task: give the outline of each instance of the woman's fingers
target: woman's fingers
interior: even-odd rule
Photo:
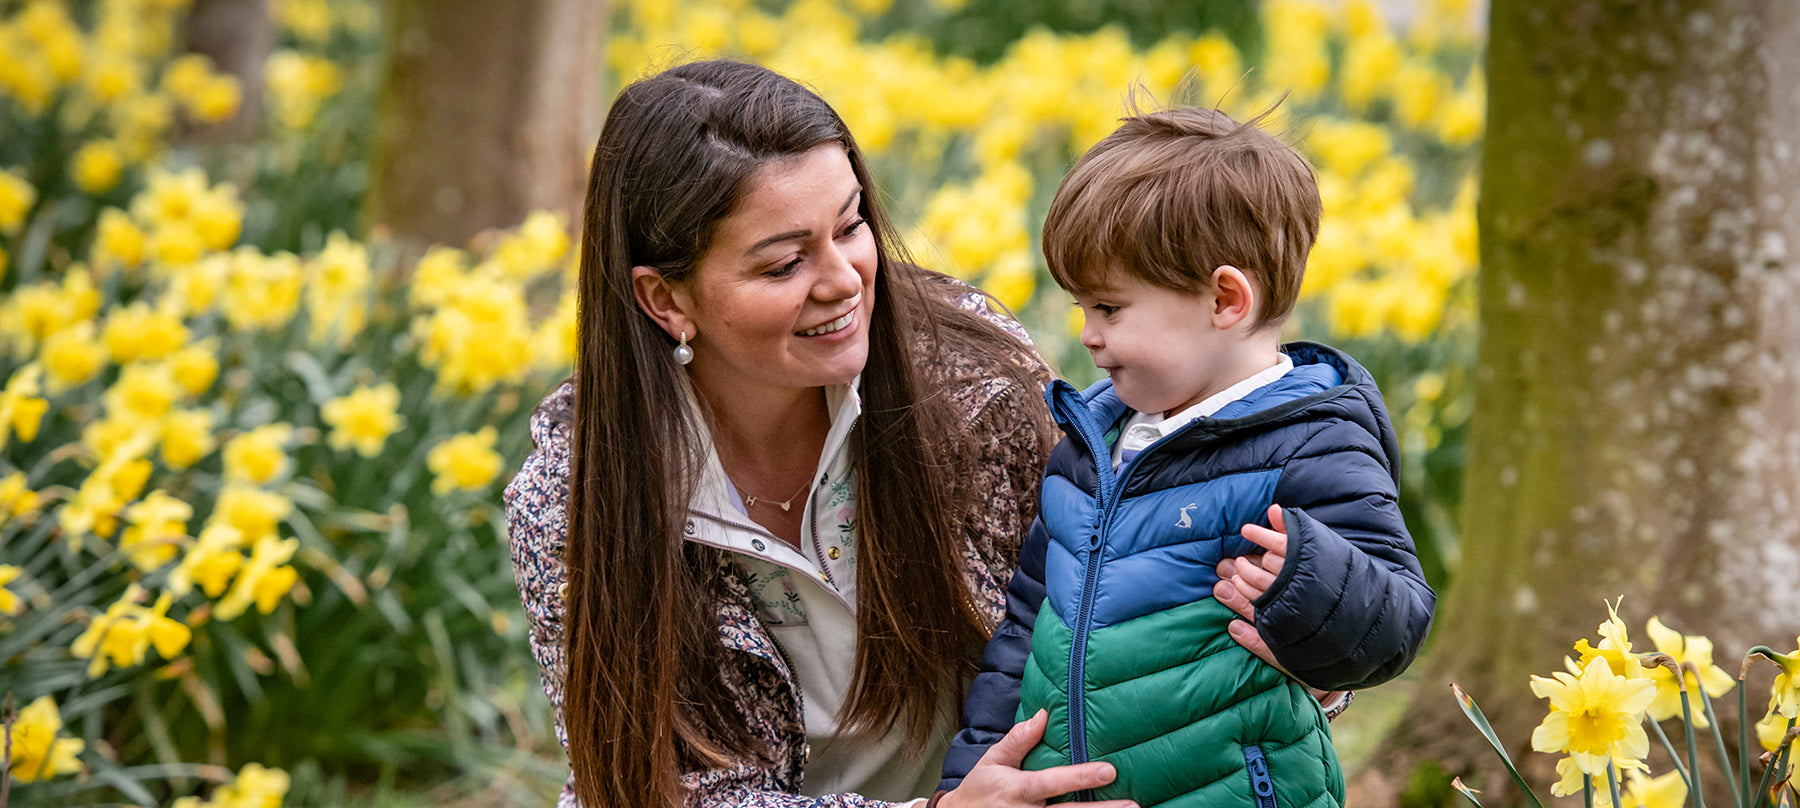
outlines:
[[[1017,769],[1024,757],[1041,739],[1047,722],[1047,712],[1041,709],[1030,718],[1025,721],[1017,723],[1001,740],[993,744],[983,756],[977,765],[996,765]]]
[[[1116,778],[1116,769],[1108,762],[1091,762],[1081,764],[1056,767],[1032,772],[1021,772],[1026,778],[1022,784],[1021,796],[1031,801],[1043,801],[1081,790],[1097,788],[1110,783]]]

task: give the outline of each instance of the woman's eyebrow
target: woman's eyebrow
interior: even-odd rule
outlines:
[[[789,240],[801,239],[812,235],[810,228],[776,234],[760,240],[745,251],[745,255],[750,255],[776,243]],[[840,216],[852,206],[863,191],[860,184],[846,199],[836,215]]]

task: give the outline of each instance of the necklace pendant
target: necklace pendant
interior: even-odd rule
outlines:
[[[784,512],[788,512],[790,509],[791,500],[789,501],[777,503]]]

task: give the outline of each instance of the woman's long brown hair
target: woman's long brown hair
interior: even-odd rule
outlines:
[[[593,156],[582,239],[578,362],[567,552],[567,675],[563,710],[576,794],[588,808],[675,808],[683,803],[681,772],[739,762],[773,765],[775,752],[753,735],[723,673],[727,661],[718,630],[717,551],[682,540],[682,530],[700,470],[701,430],[685,404],[671,339],[637,308],[631,288],[632,266],[649,265],[675,284],[689,280],[719,221],[729,215],[760,167],[822,145],[841,143],[865,192],[861,211],[875,234],[879,253],[868,360],[862,378],[863,415],[850,444],[859,486],[858,640],[853,684],[839,721],[846,731],[903,728],[921,748],[946,700],[956,693],[988,628],[972,603],[962,573],[959,519],[965,505],[952,480],[961,425],[942,395],[923,390],[914,372],[917,344],[990,353],[1022,349],[990,324],[949,305],[923,272],[906,261],[855,142],[837,114],[817,95],[784,77],[755,65],[713,60],[679,66],[626,87],[613,105]]]

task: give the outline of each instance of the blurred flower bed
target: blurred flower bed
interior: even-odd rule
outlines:
[[[19,804],[270,805],[317,802],[329,782],[445,772],[517,787],[549,735],[504,547],[498,489],[531,446],[524,424],[538,397],[569,372],[575,331],[569,222],[552,212],[413,260],[357,227],[383,50],[378,9],[371,0],[277,0],[278,45],[264,67],[266,117],[251,144],[206,144],[205,131],[237,114],[246,88],[179,42],[187,0],[0,1],[0,504],[0,690],[15,697],[11,798]],[[679,60],[720,53],[755,59],[810,84],[842,111],[872,160],[920,262],[983,285],[1020,316],[1058,370],[1080,382],[1095,376],[1074,336],[1080,315],[1044,272],[1036,235],[1052,192],[1072,159],[1112,128],[1134,81],[1153,95],[1252,116],[1284,97],[1274,120],[1317,164],[1327,213],[1291,334],[1345,346],[1381,380],[1407,453],[1406,507],[1439,583],[1450,555],[1473,336],[1474,172],[1484,104],[1478,41],[1462,3],[1438,3],[1397,31],[1369,3],[1269,0],[1242,30],[1029,32],[983,61],[947,53],[943,31],[965,23],[969,8],[939,0],[619,2],[607,51],[613,86]]]

